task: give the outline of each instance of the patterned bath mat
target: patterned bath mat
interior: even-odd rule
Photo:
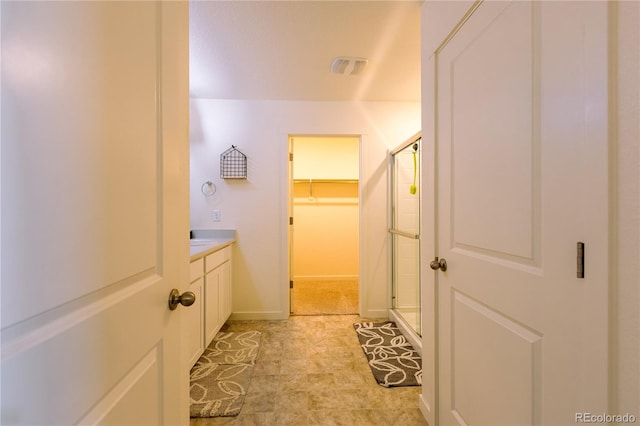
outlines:
[[[421,358],[393,322],[388,321],[379,323],[367,322],[353,324],[360,344],[367,358],[371,370],[378,384],[385,387],[420,386],[422,381]]]
[[[218,333],[191,370],[190,377],[190,417],[225,417],[238,415],[242,407],[251,379],[254,364],[258,354],[261,335],[258,331]]]

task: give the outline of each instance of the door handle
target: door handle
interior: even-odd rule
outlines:
[[[434,260],[430,262],[430,265],[431,269],[436,270],[440,269],[441,271],[445,272],[447,269],[447,263],[445,259],[444,258],[440,259],[439,260],[436,256]]]
[[[191,306],[195,302],[196,298],[195,293],[188,291],[180,295],[178,289],[173,288],[170,293],[168,303],[170,310],[175,310],[179,304],[186,306]]]

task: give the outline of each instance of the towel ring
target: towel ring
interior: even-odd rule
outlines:
[[[202,192],[204,196],[209,197],[215,194],[217,189],[215,185],[212,181],[207,181],[202,184],[201,188],[201,192]]]

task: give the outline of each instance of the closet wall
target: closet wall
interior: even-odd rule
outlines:
[[[292,145],[294,157],[293,164],[293,206],[294,224],[293,247],[293,273],[295,281],[337,280],[358,278],[358,230],[359,208],[358,204],[359,148],[359,137],[306,137],[293,137]]]

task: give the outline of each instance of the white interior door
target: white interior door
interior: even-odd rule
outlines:
[[[289,155],[287,163],[288,167],[288,198],[287,202],[288,226],[288,259],[289,295],[289,313],[294,313],[294,257],[294,231],[295,229],[293,223],[294,207],[293,153],[294,145],[294,141],[293,137],[288,137],[288,155]]]
[[[438,404],[440,424],[495,425],[573,424],[579,412],[607,413],[608,190],[607,163],[607,2],[513,2],[478,2],[435,51],[430,62],[436,95],[433,101],[437,237],[435,254],[447,260],[448,270],[434,272],[437,298]],[[577,279],[577,242],[585,243],[585,277]]]
[[[185,2],[2,2],[2,305],[2,393],[1,424],[42,425],[100,424],[137,425],[184,424],[188,423],[188,369],[180,335],[181,308],[170,312],[167,301],[171,287],[184,291],[188,284],[188,8]]]

